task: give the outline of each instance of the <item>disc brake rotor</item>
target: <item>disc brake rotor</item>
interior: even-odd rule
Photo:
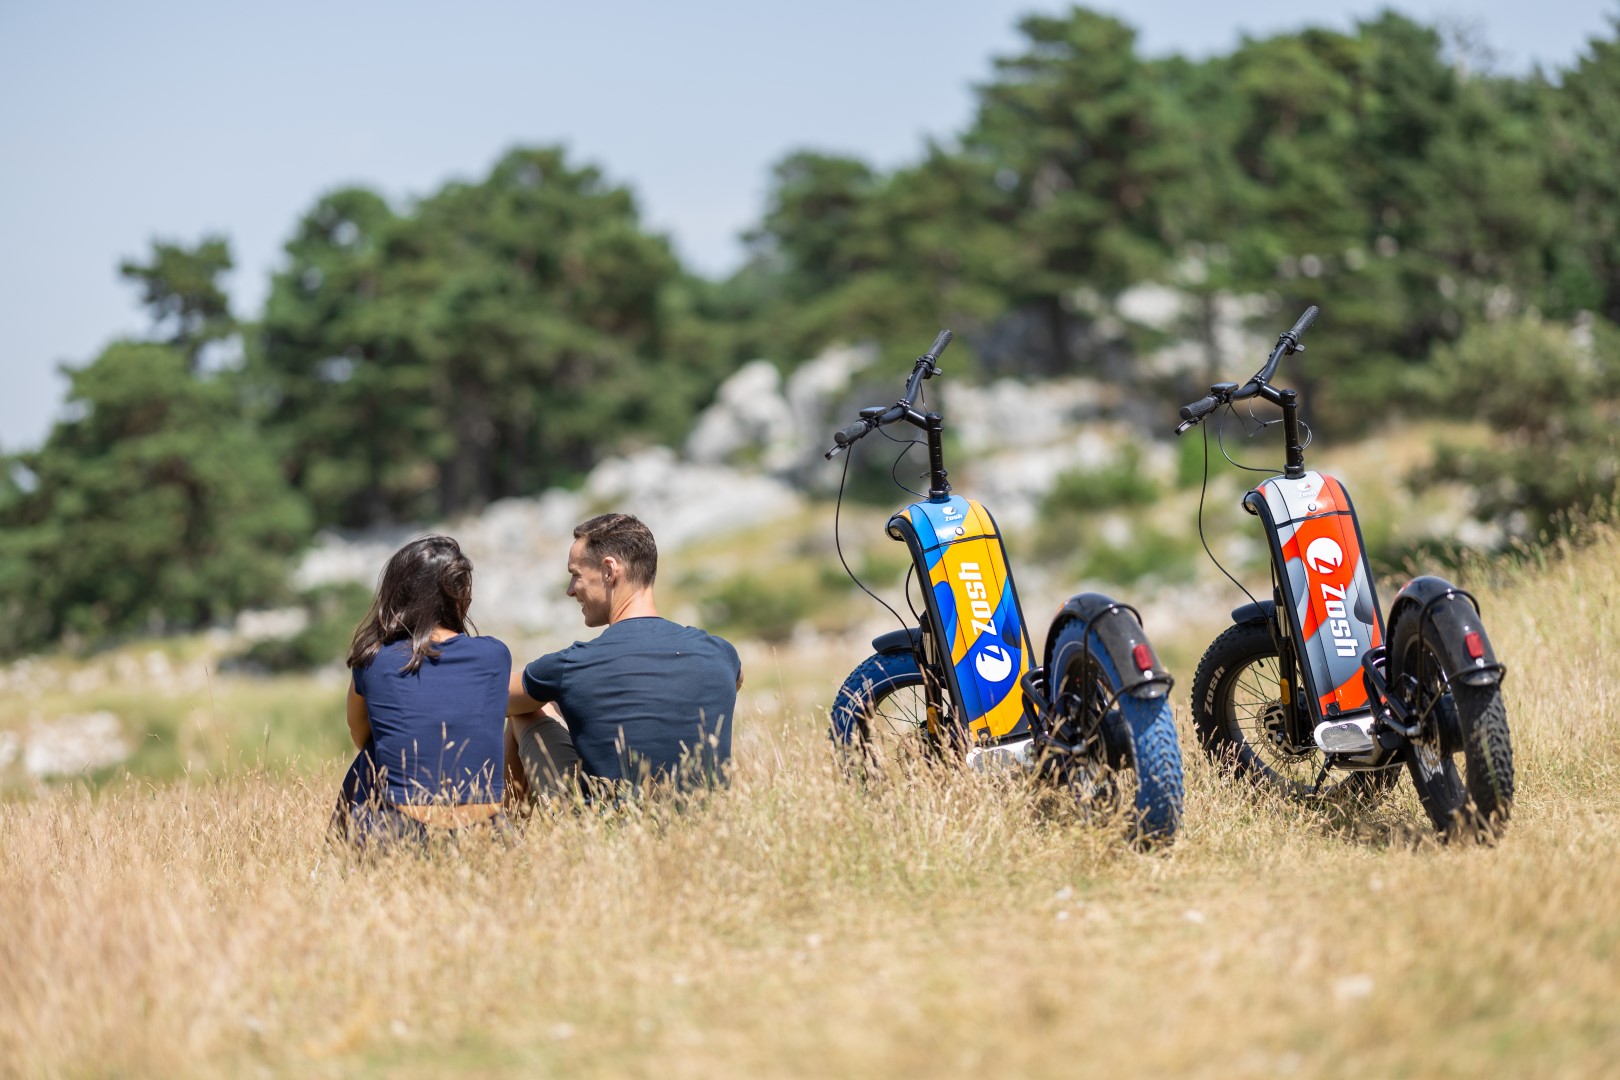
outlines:
[[[1261,727],[1268,741],[1276,752],[1291,757],[1302,757],[1308,755],[1316,749],[1314,745],[1304,747],[1295,745],[1290,738],[1287,729],[1287,712],[1281,699],[1272,699],[1261,707],[1258,718]]]

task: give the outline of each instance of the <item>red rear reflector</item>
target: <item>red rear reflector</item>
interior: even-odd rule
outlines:
[[[1481,660],[1484,654],[1484,646],[1480,632],[1469,632],[1464,639],[1465,647],[1468,654],[1473,660]]]
[[[1140,643],[1133,648],[1133,660],[1140,671],[1145,672],[1152,670],[1155,665],[1155,660],[1148,644]]]

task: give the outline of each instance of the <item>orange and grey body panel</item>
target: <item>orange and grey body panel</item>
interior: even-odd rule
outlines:
[[[978,502],[953,495],[943,500],[914,503],[890,519],[888,534],[907,543],[925,588],[927,609],[941,647],[943,666],[960,724],[974,741],[997,740],[1028,731],[1019,682],[1030,666],[1030,643],[1000,534],[989,512]]]
[[[1362,655],[1383,642],[1383,624],[1359,528],[1348,493],[1336,479],[1309,470],[1299,478],[1272,477],[1245,496],[1244,506],[1262,517],[1271,541],[1273,558],[1312,711],[1318,722],[1369,709],[1361,668]]]

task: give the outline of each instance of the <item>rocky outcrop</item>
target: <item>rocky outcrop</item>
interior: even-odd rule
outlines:
[[[785,380],[772,362],[760,359],[746,364],[720,386],[715,402],[697,418],[685,447],[685,458],[698,465],[750,468],[800,486],[814,485],[822,453],[831,443],[831,433],[849,421],[837,412],[856,377],[867,371],[879,355],[873,346],[841,347],[832,348],[800,366]]]
[[[763,474],[682,460],[670,449],[655,446],[627,457],[608,459],[593,470],[579,491],[552,490],[538,497],[504,499],[491,504],[480,513],[433,525],[377,528],[360,532],[324,532],[303,559],[294,578],[299,588],[346,581],[372,585],[391,554],[413,537],[441,531],[456,538],[475,566],[473,619],[485,628],[539,631],[566,625],[572,633],[578,622],[576,603],[566,596],[566,560],[575,525],[594,514],[611,511],[634,513],[650,526],[664,551],[673,551],[696,539],[773,520],[797,509],[800,495],[786,483]]]

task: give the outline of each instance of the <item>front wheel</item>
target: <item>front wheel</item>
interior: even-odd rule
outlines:
[[[1043,756],[1043,768],[1063,781],[1080,799],[1106,807],[1124,803],[1119,784],[1134,774],[1133,827],[1139,840],[1170,840],[1178,829],[1183,809],[1184,789],[1181,759],[1168,696],[1141,698],[1121,691],[1121,675],[1096,636],[1083,621],[1073,620],[1063,627],[1052,648],[1051,682],[1054,719],[1052,737],[1060,749]]]
[[[1195,727],[1205,753],[1218,765],[1255,784],[1293,798],[1361,799],[1382,797],[1399,779],[1398,764],[1379,770],[1330,773],[1331,781],[1323,776],[1323,755],[1312,740],[1297,743],[1288,730],[1285,700],[1289,682],[1298,685],[1298,672],[1282,673],[1278,648],[1266,622],[1231,625],[1211,644],[1201,660],[1193,682],[1191,706]]]
[[[1447,837],[1471,837],[1488,840],[1500,835],[1510,815],[1514,792],[1513,758],[1505,705],[1498,685],[1474,686],[1448,682],[1438,653],[1415,617],[1402,620],[1394,629],[1392,673],[1396,686],[1405,688],[1408,706],[1420,722],[1420,735],[1407,743],[1406,759],[1419,799],[1435,827]],[[1463,769],[1458,770],[1456,752],[1461,749]]]
[[[848,675],[836,694],[830,716],[830,734],[835,744],[847,750],[856,761],[879,773],[902,762],[930,755],[937,745],[928,725],[928,703],[924,676],[914,656],[907,652],[870,655]]]

